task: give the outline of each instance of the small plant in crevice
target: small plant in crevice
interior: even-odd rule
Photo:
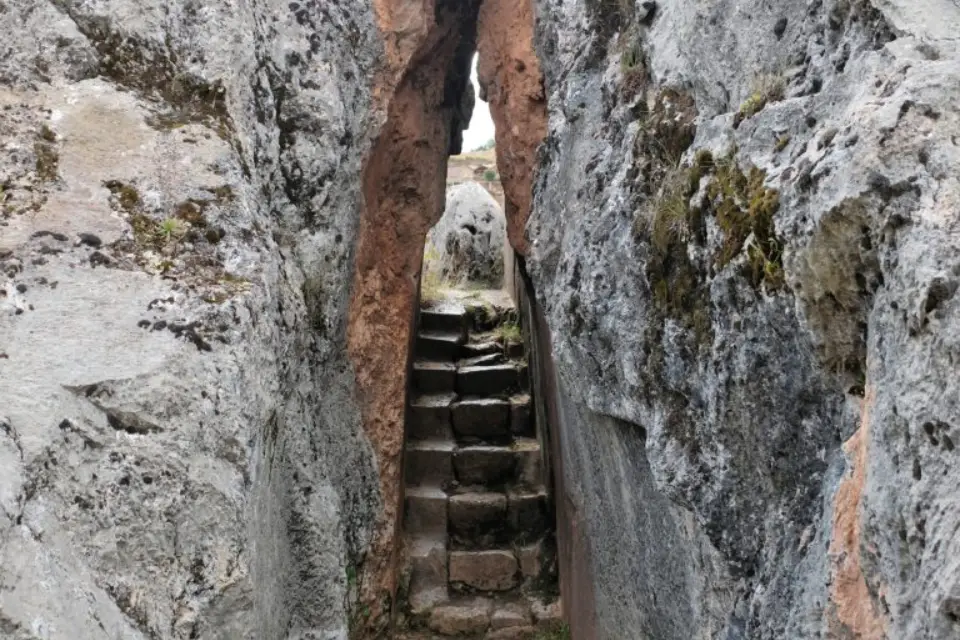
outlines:
[[[629,97],[639,94],[649,81],[646,60],[638,38],[629,33],[623,35],[624,41],[628,42],[621,52],[620,57],[620,68],[622,77],[620,89],[622,95]]]
[[[709,186],[707,193],[710,209],[724,235],[723,243],[715,259],[715,266],[720,270],[747,248],[748,277],[755,288],[765,283],[774,290],[784,284],[782,262],[783,246],[775,232],[774,216],[779,210],[779,192],[765,186],[766,173],[756,167],[750,167],[746,173],[737,165],[731,154],[724,162],[718,163],[714,179]]]
[[[179,239],[183,234],[183,226],[179,219],[173,218],[166,218],[160,222],[157,229],[160,236],[166,242],[170,242]]]
[[[661,314],[674,318],[695,334],[698,344],[706,344],[712,341],[712,327],[709,310],[709,299],[705,274],[688,253],[688,242],[703,244],[705,237],[704,225],[701,207],[697,204],[691,205],[691,200],[700,189],[700,181],[713,169],[713,157],[708,151],[702,150],[695,154],[690,166],[678,166],[668,171],[659,192],[653,202],[651,220],[645,225],[635,221],[635,233],[639,236],[648,235],[651,250],[646,265],[646,276],[651,288],[654,306]]]
[[[621,51],[620,65],[621,71],[626,74],[635,69],[642,66],[644,63],[643,53],[639,41],[634,40]]]
[[[680,160],[695,138],[697,110],[693,97],[681,89],[674,87],[663,87],[654,97],[651,103],[643,103],[641,112],[637,114],[638,131],[633,144],[634,162],[630,172],[637,189],[637,195],[655,197],[667,181],[668,174],[678,168]]]
[[[498,175],[496,171],[489,169],[484,172],[483,177],[486,182],[493,182],[498,179]]]
[[[768,104],[782,100],[785,94],[786,84],[784,76],[779,73],[764,73],[756,76],[751,84],[751,90],[750,94],[740,107],[734,119],[734,127],[739,126],[742,121],[755,115],[764,109]]]
[[[505,344],[508,343],[516,343],[522,341],[522,336],[521,329],[518,323],[514,321],[507,321],[497,326],[494,330],[494,336]]]
[[[659,191],[647,208],[647,214],[636,217],[634,231],[636,236],[648,240],[650,249],[645,270],[655,309],[665,316],[670,316],[695,334],[698,344],[709,344],[712,334],[708,277],[711,272],[720,270],[742,256],[743,274],[754,288],[774,291],[784,286],[783,245],[775,231],[774,217],[779,208],[779,192],[765,186],[766,173],[754,166],[745,171],[736,164],[733,151],[726,157],[716,157],[707,150],[698,150],[688,165],[679,165],[667,171]],[[706,220],[712,216],[721,232],[720,246],[707,245]]]

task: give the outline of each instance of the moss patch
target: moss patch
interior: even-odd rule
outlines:
[[[36,159],[35,169],[39,178],[44,181],[54,181],[58,178],[59,164],[59,154],[55,145],[46,141],[40,140],[35,143],[34,148]]]
[[[113,202],[120,210],[129,214],[139,211],[141,204],[141,198],[138,190],[132,185],[115,180],[104,182],[104,186],[111,191]]]
[[[711,269],[721,270],[745,252],[744,275],[753,287],[776,291],[785,284],[782,262],[783,244],[776,234],[774,218],[779,209],[779,192],[765,186],[766,173],[752,166],[746,172],[739,167],[732,155],[717,159],[707,150],[699,150],[689,165],[677,167],[666,174],[649,216],[635,219],[635,235],[648,240],[650,249],[645,272],[649,284],[655,309],[665,317],[672,317],[696,336],[698,344],[705,345],[713,340],[707,279]],[[723,236],[719,247],[704,261],[691,258],[691,248],[706,246],[706,216],[713,216]],[[691,202],[699,192],[705,194],[700,201]],[[703,191],[700,186],[704,180],[710,180]]]
[[[764,283],[775,290],[784,284],[782,261],[783,246],[775,232],[774,217],[779,209],[779,192],[765,186],[766,173],[753,166],[745,173],[731,156],[716,164],[715,176],[707,191],[709,212],[715,216],[718,225],[724,234],[723,242],[715,260],[715,268],[722,269],[741,253],[746,246],[748,259],[746,275],[755,288]]]
[[[688,203],[699,189],[700,181],[712,167],[712,157],[708,151],[696,153],[693,163],[688,167],[679,167],[671,171],[666,177],[660,193],[655,202],[652,220],[649,224],[649,235],[651,254],[646,265],[646,275],[651,287],[655,308],[661,313],[677,320],[686,328],[693,331],[699,344],[706,344],[712,341],[712,326],[709,310],[709,295],[705,275],[691,259],[688,250],[688,242],[702,244],[705,238],[701,208]]]
[[[637,116],[639,127],[634,146],[635,165],[630,169],[639,189],[637,195],[651,197],[659,192],[669,174],[676,170],[683,155],[693,142],[696,132],[695,120],[698,114],[693,97],[677,88],[666,87],[658,92],[643,104]]]

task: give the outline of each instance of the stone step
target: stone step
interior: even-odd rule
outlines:
[[[463,334],[452,332],[430,331],[421,331],[418,335],[416,347],[416,357],[427,360],[454,361],[460,354],[462,346],[465,340]]]
[[[536,627],[526,625],[522,626],[513,626],[505,628],[495,629],[493,627],[483,636],[483,640],[537,640],[537,638],[554,638],[562,636],[550,635],[552,636],[537,635],[540,633]]]
[[[506,363],[490,366],[465,366],[458,369],[456,379],[456,387],[459,393],[463,395],[492,396],[506,394],[520,389],[520,379],[518,375],[518,366],[512,363]]]
[[[424,394],[416,396],[411,400],[408,422],[408,439],[413,440],[452,440],[451,405],[457,396],[453,393],[440,393],[438,394]]]
[[[455,390],[457,378],[457,368],[452,362],[417,360],[414,364],[414,386],[423,393],[436,393],[451,392]]]
[[[484,441],[501,441],[510,439],[510,422],[511,404],[507,401],[495,398],[477,397],[463,399],[451,404],[451,416],[452,424],[456,437],[460,439],[472,439]]]
[[[420,309],[420,329],[425,331],[453,332],[466,338],[468,326],[468,316],[466,310],[460,305],[432,309]]]
[[[520,389],[525,392],[529,393],[530,389],[530,385],[529,368],[527,362],[521,362],[518,366],[518,381]]]
[[[514,342],[512,341],[505,344],[506,355],[510,358],[523,358],[525,354],[525,348],[523,342]]]
[[[532,416],[531,398],[529,394],[520,394],[510,397],[510,430],[513,435],[519,437],[534,438],[535,434],[534,422]]]
[[[519,563],[522,576],[525,582],[530,583],[543,582],[545,578],[549,579],[556,569],[556,546],[552,541],[548,544],[547,539],[542,539],[528,545],[516,546],[515,550]]]
[[[533,621],[529,604],[522,602],[507,602],[496,607],[491,617],[491,623],[490,628],[491,632],[501,631],[502,632],[508,629],[520,629],[527,630],[532,629],[531,625]],[[488,633],[486,639],[494,637]],[[505,638],[511,636],[501,636]]]
[[[420,615],[431,608],[448,600],[448,553],[444,539],[426,537],[409,539],[407,543],[408,555],[410,566],[410,605],[414,615]]]
[[[509,594],[474,595],[454,595],[434,606],[425,617],[427,629],[402,633],[398,640],[439,640],[443,638],[468,638],[488,640],[531,640],[537,638],[560,638],[556,635],[560,622],[560,601],[541,602],[537,597],[526,597]]]
[[[493,492],[473,492],[450,496],[448,507],[448,529],[451,545],[459,549],[479,549],[496,547],[506,544],[510,537],[508,522],[508,500],[506,494]]]
[[[548,505],[548,496],[543,489],[533,491],[507,491],[507,526],[510,533],[511,542],[518,545],[530,544],[540,539],[550,528]]]
[[[447,495],[442,489],[434,487],[407,487],[405,499],[404,528],[411,535],[421,534],[441,538],[445,538],[447,534],[447,523],[448,519],[447,506],[448,499]]]
[[[461,349],[461,353],[463,357],[468,358],[494,354],[501,354],[503,350],[502,346],[497,342],[493,340],[485,340],[481,339],[476,341],[468,341]]]
[[[448,440],[414,440],[409,442],[406,448],[405,473],[405,479],[407,486],[426,486],[446,488],[454,482],[452,460],[455,444]]]
[[[495,549],[475,551],[450,551],[449,556],[448,572],[451,587],[458,590],[469,589],[487,592],[496,592],[509,591],[519,585],[519,563],[515,554],[510,550]]]
[[[454,470],[457,481],[464,486],[483,486],[489,488],[508,486],[535,488],[542,484],[542,478],[540,460],[540,447],[535,439],[517,438],[511,446],[481,445],[461,446],[454,452]]]
[[[447,603],[434,607],[430,614],[427,625],[430,630],[447,637],[470,636],[483,633],[489,628],[494,605],[490,599],[478,597],[466,599],[460,598]]]
[[[474,366],[490,366],[507,363],[509,361],[502,352],[494,352],[485,354],[466,357],[457,362],[459,368]]]
[[[533,491],[484,492],[480,491],[452,495],[448,502],[448,532],[451,548],[457,550],[474,550],[494,548],[509,544],[518,545],[531,545],[542,539],[550,529],[548,498],[545,490]]]

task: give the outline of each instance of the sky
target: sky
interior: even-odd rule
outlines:
[[[473,59],[471,78],[475,93],[477,97],[469,127],[464,133],[463,151],[473,151],[494,137],[494,126],[487,103],[479,99],[480,92],[477,77],[477,55]]]

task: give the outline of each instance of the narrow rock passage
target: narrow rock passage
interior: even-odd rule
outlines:
[[[529,638],[560,625],[553,516],[542,470],[541,449],[531,408],[526,356],[516,323],[516,310],[508,307],[448,300],[421,310],[413,374],[414,389],[408,413],[405,470],[406,491],[404,520],[409,572],[407,628],[440,634],[414,637],[469,637],[488,640]]]

